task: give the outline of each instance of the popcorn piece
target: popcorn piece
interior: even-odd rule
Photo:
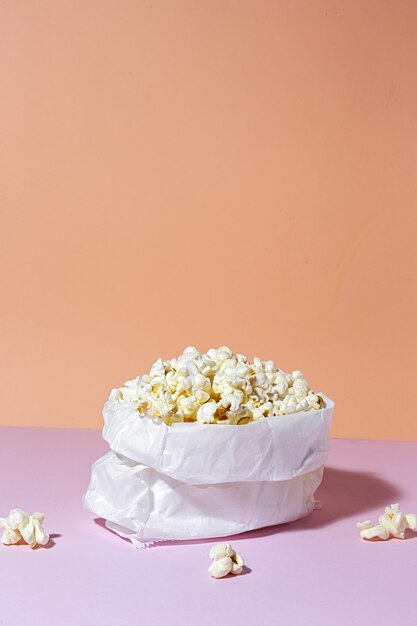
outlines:
[[[37,545],[46,545],[49,540],[49,535],[42,526],[45,516],[43,513],[34,512],[31,516],[20,509],[16,508],[10,511],[8,518],[0,518],[0,528],[4,529],[1,539],[2,543],[6,545],[10,545],[18,543],[22,539],[33,548]]]
[[[399,504],[392,504],[385,508],[384,514],[379,517],[379,524],[374,526],[370,520],[357,523],[357,526],[360,530],[360,536],[365,539],[372,539],[376,537],[382,540],[387,540],[391,536],[401,539],[405,539],[405,530],[408,528],[417,532],[417,514],[410,514],[404,515],[399,508]]]
[[[232,557],[235,553],[233,547],[228,543],[220,543],[213,546],[210,551],[209,555],[210,559],[215,560],[226,557]]]
[[[415,514],[406,514],[405,517],[406,517],[407,525],[408,528],[414,531],[417,531],[417,515]]]
[[[214,578],[221,578],[228,575],[231,572],[233,564],[231,557],[224,557],[217,559],[213,560],[208,570],[210,575]]]
[[[165,422],[168,426],[180,422],[192,422],[239,425],[273,416],[280,416],[301,411],[319,410],[323,400],[311,390],[301,371],[296,370],[289,374],[277,369],[273,361],[263,361],[256,356],[250,363],[244,354],[235,354],[225,345],[201,355],[195,346],[189,346],[178,358],[167,360],[158,359],[152,366],[149,373],[126,382],[124,387],[112,390],[109,398],[110,402],[131,403],[135,405],[140,416],[152,418],[156,423]]]
[[[371,521],[367,520],[367,521],[362,523],[358,523],[357,526],[360,530],[360,536],[365,539],[372,539],[376,537],[386,541],[389,537],[389,533],[383,525],[378,525],[374,526]]]
[[[7,522],[7,518],[0,518],[0,528],[4,528],[2,535],[1,540],[4,545],[12,545],[17,543],[21,540],[21,536],[19,531],[11,529],[5,521]]]
[[[208,570],[210,575],[214,578],[221,578],[226,576],[230,573],[236,575],[242,572],[244,563],[243,558],[237,554],[229,543],[219,543],[212,547],[209,555],[212,560],[212,562]]]
[[[31,548],[34,548],[37,544],[42,545],[46,545],[49,540],[49,535],[41,525],[44,519],[44,515],[40,513],[35,513],[30,516],[28,525],[20,531],[23,539],[29,544]]]
[[[211,423],[215,422],[215,415],[217,408],[217,403],[212,400],[200,406],[197,412],[197,421],[203,423]]]
[[[20,509],[16,508],[9,511],[8,524],[11,529],[20,531],[28,525],[29,521],[29,515]]]
[[[231,557],[232,559],[232,568],[230,573],[236,575],[240,574],[242,572],[243,568],[244,562],[242,557],[236,553]]]

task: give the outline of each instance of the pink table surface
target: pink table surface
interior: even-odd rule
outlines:
[[[243,575],[221,580],[211,579],[207,573],[209,548],[213,542],[167,543],[143,550],[134,549],[132,544],[104,528],[101,521],[82,509],[81,497],[88,484],[91,463],[107,450],[99,431],[1,427],[0,432],[0,515],[6,515],[13,506],[47,512],[46,525],[53,538],[49,546],[32,550],[26,546],[0,546],[0,624],[10,626],[27,624],[49,626],[166,625],[209,624],[335,626],[417,624],[417,534],[411,533],[405,541],[367,542],[360,539],[355,525],[358,520],[376,519],[386,504],[399,501],[406,512],[417,512],[416,458],[417,443],[332,440],[324,481],[317,494],[324,508],[297,522],[269,528],[233,537],[232,543],[248,564]]]

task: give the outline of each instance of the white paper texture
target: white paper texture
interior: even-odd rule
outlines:
[[[164,423],[156,424],[146,417],[140,417],[134,405],[107,401],[103,413],[105,422],[103,436],[113,450],[128,458],[149,466],[166,475],[191,484],[207,484],[243,481],[267,481],[287,480],[314,470],[322,466],[327,458],[327,447],[328,433],[334,403],[321,393],[327,407],[319,410],[272,417],[240,426],[191,423],[181,423],[168,426]]]
[[[169,540],[180,540],[223,537],[266,526],[292,521],[310,513],[314,507],[314,494],[321,481],[328,448],[328,433],[334,403],[322,394],[327,407],[319,410],[274,417],[240,426],[188,423],[171,426],[153,423],[149,418],[141,418],[133,406],[114,402],[107,402],[104,409],[105,424],[102,436],[110,443],[111,451],[96,461],[92,468],[91,480],[83,501],[86,508],[106,520],[106,525],[135,543]]]
[[[206,485],[191,485],[163,475],[148,467],[131,461],[112,451],[96,461],[93,467],[91,481],[84,499],[85,507],[108,521],[108,526],[123,536],[141,541],[182,540],[227,536],[266,526],[292,521],[310,513],[314,507],[314,493],[322,479],[323,468],[286,481],[252,481]]]

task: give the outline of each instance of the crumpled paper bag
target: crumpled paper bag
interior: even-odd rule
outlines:
[[[196,539],[227,536],[262,527],[295,520],[310,513],[314,507],[314,494],[321,481],[328,448],[328,434],[334,403],[322,394],[326,407],[318,410],[274,417],[240,426],[184,423],[167,426],[139,416],[133,405],[107,401],[103,413],[105,423],[103,435],[112,450],[94,463],[89,487],[83,499],[85,508],[107,520],[106,525],[121,535],[130,538],[135,545],[157,541]]]

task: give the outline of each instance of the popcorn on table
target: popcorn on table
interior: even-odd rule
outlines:
[[[323,400],[310,389],[301,371],[297,370],[290,374],[276,368],[274,361],[263,361],[256,357],[250,363],[243,354],[234,354],[230,348],[223,346],[201,355],[195,347],[187,347],[179,358],[164,361],[160,358],[154,363],[149,373],[126,382],[124,387],[112,390],[109,400],[124,403],[135,403],[139,414],[170,425],[177,422],[192,422],[239,425],[273,416],[277,416],[321,408]]]
[[[208,570],[210,575],[214,578],[221,578],[226,576],[230,573],[236,575],[242,572],[244,563],[243,558],[237,554],[229,543],[219,543],[212,547],[209,555],[212,560],[212,562]]]
[[[33,548],[37,545],[46,545],[49,540],[49,535],[42,526],[45,516],[43,513],[36,512],[30,515],[18,508],[14,508],[9,513],[8,517],[4,518],[0,518],[0,526],[3,530],[1,538],[1,542],[6,545],[16,544],[22,539]]]
[[[399,504],[392,504],[385,508],[385,513],[379,517],[379,524],[374,526],[370,520],[357,523],[357,526],[360,530],[360,536],[365,539],[372,539],[377,537],[382,540],[387,540],[391,536],[401,539],[405,539],[405,530],[408,528],[417,532],[417,514],[408,514],[404,515],[399,508]]]

